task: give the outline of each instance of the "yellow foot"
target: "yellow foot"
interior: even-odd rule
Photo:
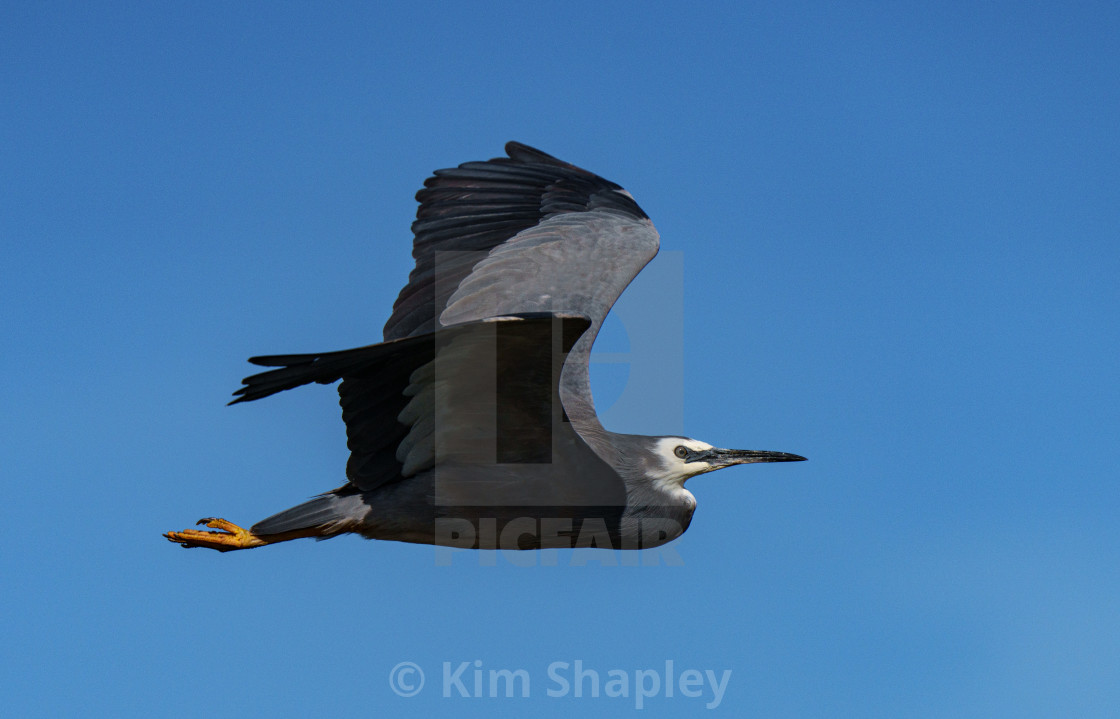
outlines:
[[[215,518],[205,518],[198,521],[199,525],[204,524],[208,527],[223,531],[210,531],[189,529],[178,532],[169,532],[163,535],[171,542],[177,543],[186,548],[203,547],[223,552],[256,547],[271,543],[258,537],[251,532],[223,519]]]

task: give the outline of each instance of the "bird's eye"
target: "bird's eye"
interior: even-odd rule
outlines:
[[[683,459],[687,457],[689,453],[689,451],[686,447],[678,445],[674,450],[674,453],[676,457]]]

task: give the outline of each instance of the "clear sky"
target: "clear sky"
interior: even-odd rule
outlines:
[[[712,715],[768,717],[1108,717],[1120,706],[1120,379],[1120,14],[1115,3],[479,3],[5,3],[0,10],[0,369],[0,464],[5,498],[0,505],[0,700],[7,716],[592,716],[697,714],[720,697]],[[664,317],[640,299],[664,294],[644,277],[601,347],[625,361],[596,367],[595,386],[612,430],[685,433],[724,446],[797,452],[810,462],[732,468],[688,483],[700,503],[690,531],[672,546],[680,566],[625,566],[638,555],[456,553],[447,565],[433,548],[344,537],[229,554],[176,548],[159,536],[212,514],[247,524],[342,483],[346,446],[334,389],[315,385],[245,406],[224,407],[254,354],[333,350],[375,342],[409,270],[413,194],[433,169],[498,155],[515,138],[624,184],[658,225],[665,254],[649,270],[676,281]],[[489,698],[489,670],[525,670],[530,697]],[[416,697],[397,696],[389,673],[411,661],[427,675]],[[601,677],[599,698],[562,691],[578,662]],[[679,359],[675,381],[633,390],[640,368]],[[637,411],[628,399],[662,391],[668,412]]]

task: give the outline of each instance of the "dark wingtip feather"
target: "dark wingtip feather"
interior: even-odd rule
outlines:
[[[305,364],[310,364],[320,357],[322,353],[314,354],[305,354],[274,355],[249,357],[248,362],[259,366],[272,367],[278,367]]]
[[[506,153],[510,159],[520,162],[526,162],[553,165],[568,168],[573,168],[574,166],[551,155],[535,148],[516,141],[508,141],[505,146]]]

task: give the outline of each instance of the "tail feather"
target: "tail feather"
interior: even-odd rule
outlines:
[[[271,535],[315,528],[322,529],[320,536],[331,536],[348,530],[360,522],[366,508],[355,496],[341,496],[334,493],[328,493],[314,498],[304,503],[280,512],[258,522],[250,530],[256,535]]]

